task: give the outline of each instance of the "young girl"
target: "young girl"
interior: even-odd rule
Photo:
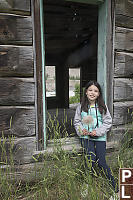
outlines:
[[[87,155],[88,159],[92,161],[92,172],[96,163],[98,163],[99,168],[104,171],[105,174],[110,181],[114,189],[114,191],[118,192],[116,186],[115,182],[110,169],[106,163],[105,157],[106,149],[106,135],[107,133],[110,129],[112,125],[112,119],[108,109],[103,100],[101,89],[100,85],[95,81],[90,81],[86,86],[84,91],[84,95],[81,104],[79,104],[76,110],[75,116],[74,119],[74,125],[77,133],[80,138],[82,147],[84,148],[85,152]]]

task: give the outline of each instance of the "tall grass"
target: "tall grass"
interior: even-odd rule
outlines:
[[[0,168],[0,199],[5,200],[69,200],[107,200],[113,192],[113,190],[106,178],[101,174],[96,174],[92,176],[90,172],[91,163],[87,161],[86,156],[81,152],[77,152],[73,150],[73,152],[69,153],[63,150],[63,145],[59,142],[60,138],[60,127],[55,116],[54,121],[50,118],[50,123],[54,132],[55,149],[54,153],[50,154],[47,153],[43,156],[42,167],[38,169],[38,163],[39,159],[37,156],[35,159],[35,166],[33,170],[37,175],[36,179],[31,182],[25,182],[20,179],[20,180],[16,182],[15,175],[15,167],[13,155],[14,144],[13,142],[14,138],[10,137],[5,139],[4,134],[0,140],[1,159]],[[133,167],[132,148],[133,144],[133,140],[131,134],[125,133],[120,150],[113,154],[111,158],[112,168],[112,172],[117,180],[119,167]],[[7,139],[8,141],[8,153],[7,150]],[[65,137],[68,137],[67,133]]]

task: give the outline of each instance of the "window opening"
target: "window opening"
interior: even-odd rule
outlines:
[[[77,103],[81,102],[80,101],[80,68],[69,68],[69,105]]]
[[[45,76],[46,82],[46,97],[52,97],[56,96],[56,85],[55,70],[55,66],[45,66],[46,72],[46,78]]]

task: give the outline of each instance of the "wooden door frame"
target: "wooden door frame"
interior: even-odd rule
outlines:
[[[37,150],[42,150],[46,148],[46,105],[45,82],[45,74],[44,45],[43,22],[43,0],[31,0],[32,7],[33,29],[33,36],[34,58],[34,66],[35,88],[35,97],[36,119],[36,128],[37,146]],[[113,63],[113,51],[114,53],[113,46],[113,41],[114,13],[112,7],[114,0],[95,0],[95,4],[99,5],[99,9],[98,30],[98,62],[97,69],[98,73],[97,78],[98,82],[101,84],[103,91],[105,100],[108,106],[111,113],[113,113]],[[69,0],[75,2],[87,3],[91,4],[93,0]],[[102,33],[104,29],[104,34]],[[102,72],[102,77],[101,75]]]
[[[103,94],[105,101],[106,104],[108,105],[111,115],[113,115],[113,78],[114,58],[114,45],[113,47],[114,41],[114,16],[114,0],[105,0],[103,4],[99,5],[99,9],[98,26],[98,54],[97,75],[97,79],[100,84],[102,88]]]
[[[35,88],[35,102],[36,122],[36,132],[37,146],[37,150],[41,150],[46,149],[46,103],[45,84],[45,57],[44,44],[43,17],[43,0],[31,0],[32,9],[33,29],[33,39],[34,59],[34,68]]]

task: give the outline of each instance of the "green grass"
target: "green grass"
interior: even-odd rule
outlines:
[[[35,159],[35,166],[33,170],[37,175],[35,181],[29,182],[15,181],[15,177],[11,179],[9,174],[15,174],[13,158],[12,149],[13,151],[13,138],[8,138],[10,146],[10,149],[7,156],[6,148],[5,147],[7,138],[3,136],[0,143],[1,161],[1,167],[4,164],[8,164],[11,166],[4,169],[0,168],[0,199],[5,200],[68,200],[108,200],[113,191],[109,183],[105,177],[101,175],[93,177],[89,172],[91,163],[88,163],[88,168],[85,167],[85,163],[84,154],[73,151],[71,154],[63,150],[62,145],[55,147],[55,151],[52,155],[46,154],[44,155],[42,163],[42,167],[38,168],[38,163],[39,159],[37,156]],[[119,151],[114,152],[110,154],[107,154],[107,162],[111,168],[116,180],[118,179],[118,173],[120,167],[133,167],[133,140],[131,134],[126,133],[124,137],[121,145]],[[55,143],[57,144],[56,140],[59,138],[56,136]],[[88,195],[84,196],[85,192]]]
[[[75,88],[74,91],[75,95],[69,98],[69,104],[79,103],[80,101],[80,85],[79,84],[75,84]]]

